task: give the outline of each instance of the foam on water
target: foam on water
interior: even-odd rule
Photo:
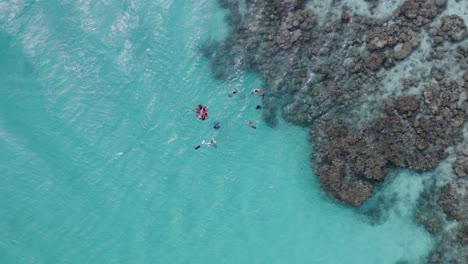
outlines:
[[[383,187],[382,193],[397,194],[397,202],[389,210],[385,221],[370,224],[367,216],[330,200],[319,187],[309,163],[308,131],[280,121],[277,128],[268,128],[254,107],[260,102],[249,94],[250,89],[263,84],[253,73],[242,73],[230,80],[220,81],[212,78],[207,61],[197,49],[201,42],[223,37],[228,31],[222,19],[224,13],[214,1],[184,3],[179,1],[130,1],[123,3],[113,1],[89,2],[32,3],[18,2],[0,3],[2,14],[9,14],[0,25],[0,166],[4,173],[0,187],[0,263],[115,263],[394,263],[402,259],[414,264],[427,254],[433,242],[426,232],[411,221],[411,209],[420,190],[423,176],[404,171]],[[209,105],[210,118],[203,123],[188,110],[200,103]],[[204,146],[194,151],[195,146],[213,137],[218,141],[218,148]],[[215,119],[222,123],[218,133],[211,128]],[[244,122],[253,119],[258,129],[249,128]],[[235,88],[241,92],[230,99],[227,94]]]

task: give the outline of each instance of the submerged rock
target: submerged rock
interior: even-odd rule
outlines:
[[[395,47],[393,55],[393,58],[397,60],[402,60],[409,56],[413,50],[413,45],[410,43],[412,42],[405,42],[404,44],[400,44]]]
[[[441,192],[439,198],[437,202],[444,212],[449,220],[457,220],[459,221],[468,216],[468,197],[466,192],[468,188],[460,187],[464,190],[459,190],[459,187],[457,183],[462,183],[459,181],[453,184],[446,184],[441,188]]]
[[[459,157],[455,162],[454,166],[454,170],[458,177],[466,177],[468,174],[468,157]]]
[[[365,60],[365,64],[369,69],[374,70],[374,71],[379,69],[385,60],[386,58],[386,56],[384,52],[374,52],[370,54],[369,55]]]
[[[418,14],[419,4],[415,1],[407,1],[402,5],[401,10],[405,16],[406,17],[412,19],[416,18],[417,14]]]
[[[453,16],[446,16],[442,17],[441,21],[442,21],[438,34],[443,35],[447,35],[450,39],[451,41],[456,42],[464,40],[468,33],[467,28],[463,19],[460,17],[456,15],[451,15]]]
[[[419,100],[417,96],[412,94],[406,94],[408,95],[403,95],[398,98],[397,101],[397,110],[400,114],[411,113],[415,112],[419,107]]]
[[[442,7],[446,5],[447,1],[448,0],[435,0],[435,4],[440,7]]]
[[[378,29],[368,34],[366,38],[367,44],[367,48],[372,51],[375,50],[383,49],[387,44],[388,42],[386,34],[379,28]]]

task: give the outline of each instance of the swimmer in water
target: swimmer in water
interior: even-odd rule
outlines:
[[[257,105],[255,109],[258,110],[262,108],[260,105]]]
[[[202,109],[202,105],[200,104],[199,103],[195,112],[197,116],[201,114],[200,113]]]
[[[215,139],[211,139],[210,142],[206,142],[205,140],[202,141],[200,145],[207,145],[211,147],[211,146],[216,147],[217,147],[217,143]]]
[[[210,146],[216,147],[217,145],[217,144],[216,140],[212,139],[211,140],[208,144],[208,146],[209,146],[212,147]]]
[[[256,127],[253,122],[254,121],[250,120],[245,123],[250,127],[254,129],[256,129]]]
[[[202,140],[202,141],[199,145],[195,146],[195,150],[198,150],[201,146],[205,144],[205,140]]]
[[[256,88],[252,90],[251,93],[252,95],[261,93],[263,91],[261,89],[257,88]]]
[[[264,99],[265,95],[264,91],[258,88],[256,88],[251,91],[251,95],[259,94],[261,99]]]
[[[219,122],[214,122],[213,127],[215,130],[219,130],[219,128],[221,128],[219,124],[221,123]]]
[[[237,94],[238,90],[237,92],[237,89],[235,89],[231,91],[228,95],[230,97],[231,97],[236,94]]]
[[[206,106],[203,106],[199,113],[198,114],[198,118],[203,121],[208,117],[208,111]]]

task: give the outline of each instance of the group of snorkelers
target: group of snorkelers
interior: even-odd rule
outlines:
[[[200,104],[199,103],[195,112],[197,117],[201,120],[204,121],[208,116],[208,111],[207,106],[203,106]]]
[[[199,103],[197,107],[194,111],[197,117],[197,118],[203,121],[208,117],[208,110],[207,106],[203,106]],[[198,145],[195,148],[195,150],[199,149],[202,145],[206,145],[216,147],[217,142],[214,138],[207,142],[204,140]],[[256,88],[251,91],[251,95],[259,95],[261,99],[263,99],[265,95],[264,91],[258,88]],[[248,120],[246,123],[250,128],[256,129],[256,127],[253,122],[252,120]],[[213,129],[218,130],[221,128],[220,123],[221,122],[214,122],[213,125]],[[229,93],[228,96],[231,97],[239,92],[235,89]],[[257,105],[255,108],[256,110],[261,109],[261,105]]]

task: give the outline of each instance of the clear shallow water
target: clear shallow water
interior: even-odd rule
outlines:
[[[385,222],[372,226],[365,216],[328,199],[319,188],[310,168],[306,130],[281,122],[277,128],[267,128],[254,108],[258,100],[249,97],[248,91],[262,82],[255,76],[246,72],[227,82],[216,81],[211,76],[208,63],[198,51],[199,44],[210,38],[221,39],[229,32],[222,19],[224,13],[214,1],[187,3],[172,1],[61,1],[2,1],[0,6],[0,164],[2,175],[0,190],[0,263],[394,263],[399,260],[417,261],[429,251],[432,244],[429,234],[411,222],[411,208],[424,176],[403,172],[385,187],[385,192],[398,194],[398,200]],[[185,110],[199,103],[208,104],[210,112],[209,120],[202,122]],[[220,145],[215,149],[204,146],[195,152],[194,146],[214,136]],[[222,127],[217,135],[210,127],[214,120],[220,121]],[[244,124],[249,119],[256,120],[258,129],[252,130]],[[242,90],[238,96],[229,99],[226,94],[234,88]]]

